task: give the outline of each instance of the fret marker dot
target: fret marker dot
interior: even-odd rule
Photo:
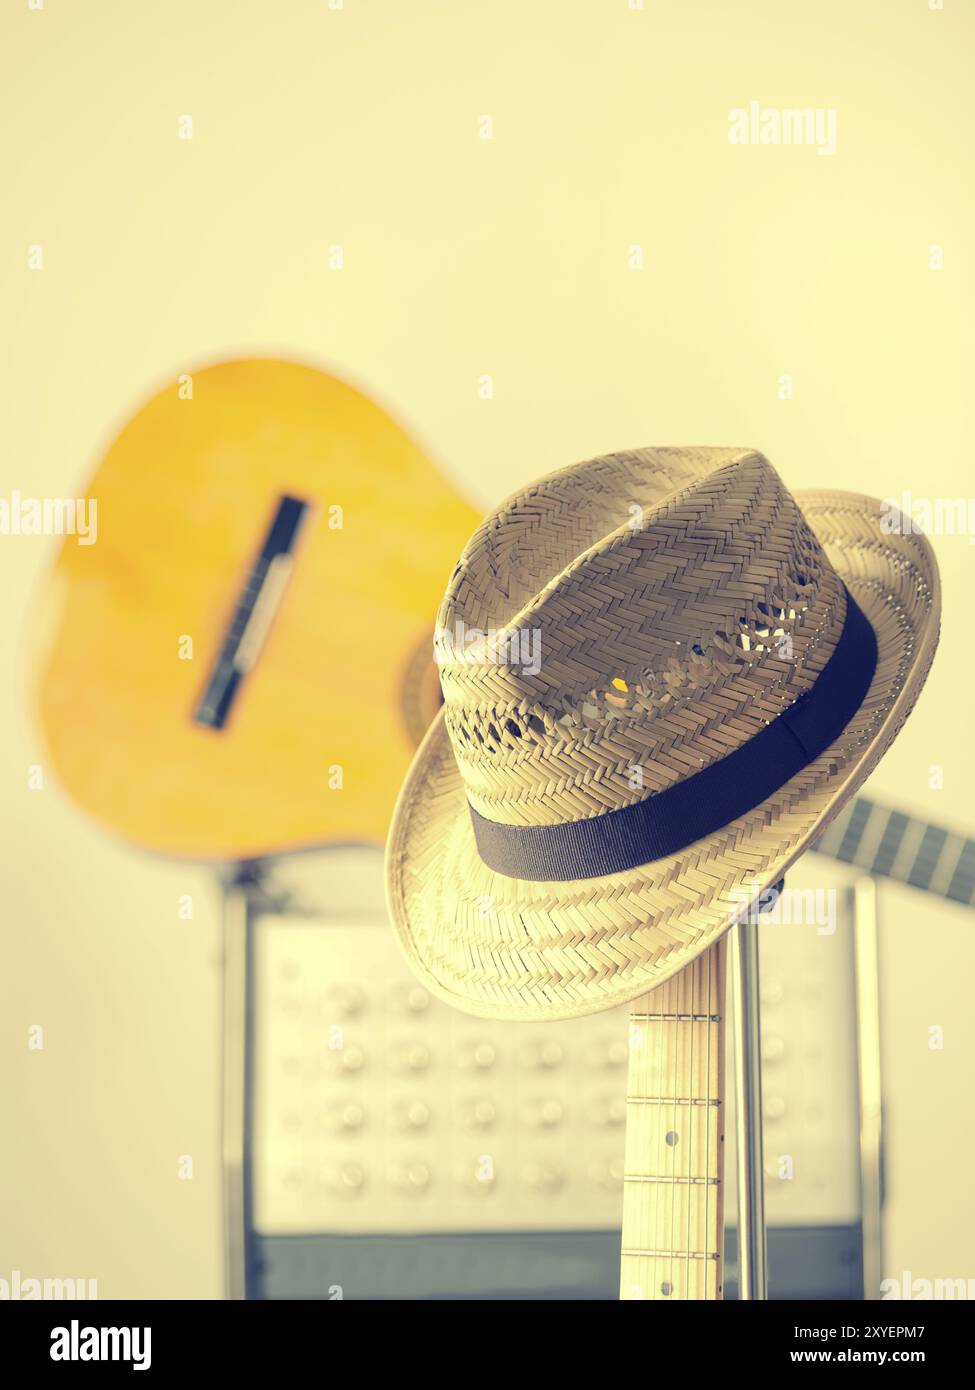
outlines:
[[[673,1287],[672,1283],[664,1281],[660,1287],[661,1293],[665,1296],[669,1296],[673,1291]]]
[[[668,1146],[673,1147],[678,1143],[679,1137],[676,1131],[671,1131],[666,1134],[666,1142]]]

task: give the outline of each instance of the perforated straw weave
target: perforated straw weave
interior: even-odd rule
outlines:
[[[715,940],[756,895],[775,882],[869,775],[916,702],[937,646],[940,598],[936,563],[924,536],[884,531],[879,501],[838,491],[791,495],[764,456],[744,449],[656,448],[605,456],[552,474],[512,497],[473,534],[450,580],[436,626],[444,706],[418,752],[401,793],[387,847],[387,886],[391,916],[408,960],[430,989],[456,1006],[482,1016],[544,1020],[585,1014],[629,1001],[673,974]],[[505,826],[547,826],[600,816],[658,795],[742,747],[812,687],[834,651],[846,617],[847,588],[873,627],[879,648],[876,669],[861,705],[834,743],[753,810],[675,854],[601,877],[539,883],[494,872],[478,855],[470,812]]]

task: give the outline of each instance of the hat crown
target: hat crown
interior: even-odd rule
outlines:
[[[447,730],[470,805],[484,818],[505,824],[544,825],[582,819],[633,804],[707,767],[750,739],[811,686],[834,650],[845,618],[844,588],[794,500],[767,459],[752,450],[658,448],[609,455],[550,475],[509,499],[471,538],[452,576],[438,618],[436,639]]]

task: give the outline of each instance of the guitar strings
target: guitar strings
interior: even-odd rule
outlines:
[[[676,1287],[675,1281],[674,1262],[678,1240],[678,1229],[679,1209],[677,1198],[679,1172],[678,1171],[678,1143],[675,1137],[675,1142],[670,1146],[671,1156],[671,1216],[668,1248],[670,1252],[670,1295],[674,1294]],[[674,1098],[672,1132],[677,1136],[677,1097],[679,1081],[680,1023],[682,984],[687,971],[682,969],[676,977],[675,997],[673,1006],[674,1016],[673,1030],[674,1034],[674,1071],[673,1094]],[[686,1298],[686,1283],[684,1295]]]
[[[684,1262],[685,1276],[685,1300],[690,1298],[691,1249],[692,1212],[696,1196],[695,1185],[691,1182],[692,1172],[694,1121],[694,1107],[688,1103],[685,1107],[687,1126],[686,1144],[687,1152],[687,1184],[684,1196],[687,1206],[685,1232],[686,1258]],[[696,1024],[693,1017],[699,1008],[700,988],[700,957],[693,962],[689,983],[691,996],[687,1010],[691,1020],[688,1025],[690,1038],[688,1064],[685,1073],[688,1089],[688,1101],[696,1088],[694,1078],[694,1059]],[[680,1143],[685,1142],[682,1134]],[[695,1285],[697,1276],[695,1270]]]
[[[657,1184],[652,1184],[652,1208],[654,1215],[654,1233],[649,1248],[660,1251],[667,1250],[664,1211],[665,1188]],[[652,1086],[659,1089],[661,1095],[665,1094],[667,1032],[665,1026],[660,1029],[654,1028],[652,1033],[660,1035],[660,1050],[656,1057],[653,1073]],[[652,1297],[657,1301],[663,1294],[659,1283],[664,1277],[664,1262],[651,1257],[650,1264],[650,1277],[652,1281]],[[654,1172],[665,1173],[665,1146],[662,1140],[662,1125],[658,1122],[655,1128],[656,1154]],[[656,1000],[669,999],[669,985],[650,997]],[[651,1026],[647,1023],[647,1050],[649,1053]],[[666,1010],[666,1003],[659,1003],[660,1010]],[[666,1114],[661,1107],[661,1118]],[[651,1003],[650,1011],[655,1007]]]
[[[653,1086],[662,1098],[666,1095],[666,1079],[668,1071],[668,1057],[669,1035],[666,1023],[661,1023],[652,1029],[654,1035],[659,1035],[659,1045],[654,1041],[656,1060],[653,1071]],[[651,1248],[662,1252],[668,1250],[666,1228],[665,1203],[668,1195],[664,1184],[654,1184],[653,1203],[655,1214],[655,1239]],[[666,1172],[666,1145],[664,1141],[666,1110],[660,1105],[660,1119],[655,1128],[656,1157],[654,1171],[661,1174]],[[664,1259],[652,1259],[653,1297],[659,1299],[663,1296],[662,1283],[668,1276],[668,1267]],[[671,995],[671,986],[669,982],[655,993],[656,1006],[661,1012],[666,1013]],[[650,1027],[648,1023],[648,1045]]]
[[[652,1184],[648,1204],[645,1208],[650,1229],[645,1247],[649,1250],[662,1250],[666,1248],[661,1242],[664,1237],[661,1228],[661,1192],[657,1184]],[[651,1075],[650,1052],[651,1025],[648,1021],[645,1025],[645,1094],[651,1094],[652,1088],[660,1085],[663,1070],[662,1057],[655,1047],[653,1068]],[[657,1280],[657,1261],[651,1256],[647,1262],[647,1274],[651,1282],[649,1297],[655,1300],[661,1296]],[[657,1165],[662,1162],[660,1124],[654,1128],[655,1151],[651,1159],[654,1165],[654,1171],[663,1172]],[[660,997],[661,990],[653,992],[649,997],[651,1001]],[[648,1012],[653,1012],[654,1006],[652,1002],[647,1005]]]
[[[648,1250],[662,1250],[661,1239],[661,1190],[658,1183],[651,1183],[654,1190],[654,1200],[647,1216],[652,1216],[652,1230],[648,1231],[645,1246]],[[655,1060],[651,1070],[651,1023],[644,1023],[643,1039],[644,1049],[644,1072],[645,1076],[644,1095],[650,1095],[659,1080],[658,1068],[659,1062]],[[650,1256],[647,1260],[647,1276],[650,1281],[650,1298],[659,1298],[659,1292],[655,1285],[656,1260]],[[655,1132],[656,1148],[661,1147],[661,1132],[658,1128]],[[654,1012],[654,1005],[649,1004],[646,1012]],[[660,1155],[656,1154],[651,1162],[658,1162]],[[649,998],[654,999],[657,994],[651,994]]]
[[[664,1208],[665,1188],[653,1183],[654,1238],[649,1248],[662,1251],[666,1249],[666,1238]],[[653,1066],[652,1088],[660,1087],[660,1095],[666,1094],[664,1090],[666,1071],[666,1027],[660,1030],[662,1049]],[[657,1151],[654,1172],[665,1173],[665,1147],[662,1142],[662,1129],[658,1123],[655,1133]],[[659,1299],[662,1293],[659,1286],[658,1269],[663,1270],[663,1263],[652,1258],[650,1262],[650,1276],[653,1281],[653,1299]],[[647,1023],[647,1052],[650,1053],[650,1037],[659,1031]],[[654,998],[664,997],[655,991]],[[653,1048],[656,1054],[656,1040]]]
[[[711,1030],[715,1025],[708,1021],[708,1068],[704,1083],[704,1096],[707,1103],[704,1107],[704,1120],[706,1127],[704,1140],[704,1173],[711,1178]],[[711,985],[711,971],[712,959],[715,964],[715,974],[720,974],[717,969],[720,944],[708,950],[708,1020],[717,1013],[723,1016],[722,1004],[716,1008]],[[711,1251],[711,1194],[708,1190],[708,1199],[704,1209],[704,1251]],[[722,1197],[721,1187],[715,1187],[715,1245],[720,1239],[718,1214]],[[720,1250],[715,1267],[715,1298],[718,1297],[718,1273],[720,1269]],[[717,1176],[720,1168],[718,1144],[715,1144],[715,1172]],[[714,1108],[715,1124],[720,1126],[720,1105]]]
[[[711,1169],[710,1156],[711,1065],[712,1028],[714,1026],[710,1021],[715,1012],[712,995],[712,960],[721,946],[717,945],[710,948],[707,953],[707,971],[706,1010],[708,1018],[705,1088],[705,1153],[706,1171],[709,1176]],[[705,1188],[705,1213],[703,1250],[706,1257],[710,1250],[710,1185]],[[720,1189],[715,1187],[716,1215]],[[720,1168],[716,1161],[715,1174],[721,1179]],[[705,1274],[705,1294],[707,1291],[707,1274]],[[706,1267],[711,1263],[706,1258],[704,1262]],[[720,1268],[720,1254],[716,1270]],[[717,1271],[715,1296],[717,1298]]]

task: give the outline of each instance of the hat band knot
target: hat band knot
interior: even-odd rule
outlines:
[[[507,877],[539,882],[572,881],[625,871],[670,855],[718,831],[762,803],[837,740],[868,692],[877,665],[877,638],[871,625],[845,586],[847,612],[838,644],[814,684],[768,725],[730,754],[679,782],[632,805],[577,821],[528,826],[495,823],[469,806],[478,853],[486,866]]]

